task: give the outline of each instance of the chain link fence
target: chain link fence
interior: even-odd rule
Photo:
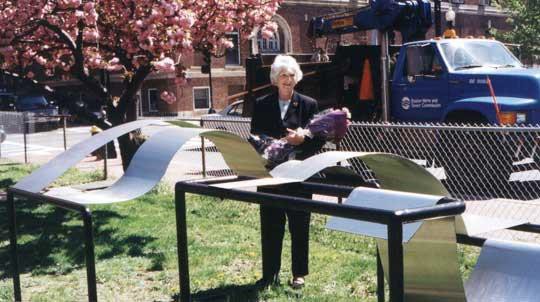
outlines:
[[[7,134],[18,133],[23,133],[24,131],[24,126],[25,116],[23,113],[13,112],[8,112],[0,111],[0,124],[3,128],[4,130]]]
[[[23,158],[25,163],[32,161],[29,157],[29,153],[40,154],[55,153],[59,150],[67,148],[66,135],[66,120],[68,116],[62,115],[48,116],[38,115],[33,113],[23,112],[16,112],[0,111],[0,126],[7,135],[7,140],[0,145],[0,156],[5,157],[8,155],[13,158]],[[59,130],[56,134],[58,137],[58,147],[45,147],[34,143],[33,140],[38,140],[34,135],[43,132],[49,132]]]
[[[540,198],[540,127],[526,126],[510,127],[412,124],[352,123],[347,135],[338,146],[326,145],[327,149],[367,152],[384,152],[396,154],[413,160],[424,167],[443,182],[454,197],[467,200],[502,198],[508,199],[533,200]],[[12,112],[0,112],[0,123],[9,137],[1,146],[0,157],[11,151],[20,153],[21,160],[24,152],[25,160],[33,162],[34,152],[47,152],[38,144],[38,138],[28,134],[39,135],[38,131],[58,129],[52,133],[58,136],[58,145],[54,151],[59,153],[62,148],[62,138],[61,120],[47,120],[28,114]],[[230,131],[244,138],[248,138],[250,127],[249,118],[238,118],[212,116],[188,120],[203,127]],[[203,163],[200,170],[191,172],[199,176],[229,176],[233,173],[223,165],[206,165],[209,156],[218,156],[216,147],[206,139],[199,143],[189,144],[184,151],[201,152]],[[366,180],[376,178],[361,162],[353,160],[348,164]],[[28,151],[30,158],[26,159]]]
[[[389,123],[353,123],[350,127],[347,135],[336,149],[346,151],[375,152],[393,153],[410,159],[423,166],[431,173],[443,182],[453,196],[465,200],[491,199],[496,198],[531,200],[540,198],[540,127],[526,126],[502,127],[486,125],[400,124]],[[227,130],[246,138],[249,133],[249,119],[235,118],[212,118],[201,119],[201,127]],[[354,170],[366,179],[376,178],[361,161],[353,161],[349,163]],[[216,176],[233,175],[228,169],[214,172],[207,171],[207,175]],[[218,151],[206,141],[205,152]]]
[[[502,127],[479,125],[467,126],[443,125],[357,123],[351,126],[348,134],[341,144],[341,149],[349,151],[382,152],[394,153],[416,161],[444,183],[453,196],[464,200],[501,198],[526,200],[537,199],[540,194],[540,172],[537,165],[538,157],[536,153],[539,141],[540,127]]]

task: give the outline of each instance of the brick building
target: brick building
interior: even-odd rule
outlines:
[[[321,38],[314,41],[307,37],[309,20],[313,17],[336,12],[341,12],[368,5],[366,0],[285,0],[274,19],[279,27],[279,33],[273,39],[267,40],[259,36],[255,39],[247,41],[234,32],[229,35],[234,43],[235,47],[226,51],[223,57],[212,58],[212,87],[213,101],[210,100],[210,84],[208,74],[201,72],[201,66],[205,64],[202,55],[197,53],[185,58],[184,64],[190,67],[187,72],[189,80],[187,85],[179,86],[174,84],[175,74],[151,74],[144,83],[139,93],[139,113],[143,115],[157,115],[170,114],[182,116],[195,116],[207,113],[210,107],[218,110],[228,105],[226,97],[244,90],[245,84],[245,72],[244,63],[251,50],[254,53],[271,53],[312,54],[315,47],[326,47],[331,53],[338,41]],[[504,30],[507,26],[505,22],[506,17],[501,11],[490,5],[489,0],[450,0],[453,2],[441,2],[442,20],[446,12],[450,6],[456,13],[455,28],[459,36],[475,36],[484,35],[487,29],[491,27]],[[377,33],[373,31],[345,35],[340,38],[345,43],[377,44]],[[159,95],[164,90],[175,93],[178,102],[168,104],[161,100]],[[434,26],[428,33],[428,38],[434,37]],[[400,43],[399,34],[396,34],[395,43]],[[113,76],[112,80],[113,92],[115,80]],[[441,28],[444,30],[444,20]]]

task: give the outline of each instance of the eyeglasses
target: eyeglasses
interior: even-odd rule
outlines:
[[[293,78],[294,80],[295,74],[293,73],[283,73],[279,74],[279,77],[282,78]]]

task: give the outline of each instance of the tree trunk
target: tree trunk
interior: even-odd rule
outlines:
[[[145,140],[140,129],[136,130],[121,136],[118,139],[123,170],[125,171],[129,165],[135,153]],[[112,123],[113,127],[118,125],[136,120],[136,115],[132,114],[133,110],[128,108],[127,112],[123,112],[118,110],[114,110],[110,115],[110,120]],[[130,102],[130,104],[123,108],[136,107],[136,102]]]
[[[113,126],[137,120],[137,107],[136,96],[137,92],[141,87],[143,82],[146,77],[152,70],[152,65],[148,64],[148,65],[139,67],[132,77],[126,77],[124,80],[124,89],[116,106],[112,102],[109,106],[108,111],[112,113],[110,117]],[[140,129],[138,129],[122,136],[118,138],[122,162],[123,170],[125,171],[129,165],[135,153],[145,140]]]
[[[140,130],[134,131],[119,137],[118,140],[122,162],[122,166],[124,171],[126,170],[130,163],[135,153],[138,149],[144,142],[144,139]]]

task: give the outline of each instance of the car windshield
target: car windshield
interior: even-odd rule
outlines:
[[[443,55],[452,69],[459,70],[481,67],[505,68],[510,67],[521,67],[522,65],[516,57],[500,42],[487,40],[483,41],[458,39],[447,43],[442,43],[440,44]]]
[[[28,96],[26,97],[22,97],[17,100],[17,107],[22,110],[36,108],[42,108],[47,107],[48,103],[46,99],[42,96]]]

